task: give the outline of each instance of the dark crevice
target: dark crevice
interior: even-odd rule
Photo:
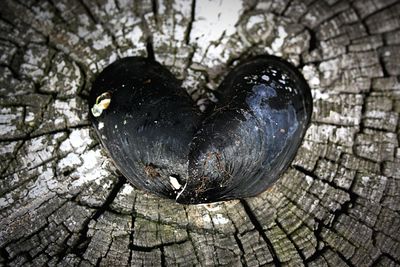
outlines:
[[[371,242],[374,247],[378,247],[377,238],[377,236],[380,231],[376,230],[374,229],[376,229],[378,220],[377,220],[374,225],[370,226],[369,224],[368,227],[370,227],[372,229],[371,238]],[[379,218],[381,215],[383,209],[381,208],[380,207],[378,214],[377,213],[376,218]]]
[[[318,39],[317,39],[315,31],[309,28],[310,27],[305,27],[309,34],[310,35],[309,46],[308,52],[310,53],[314,50],[318,48]]]
[[[391,255],[387,253],[382,253],[375,261],[372,265],[373,266],[375,266],[379,261],[382,257],[386,257],[388,258],[395,263],[400,266],[400,261],[399,261],[396,259]]]
[[[307,11],[302,12],[300,16],[297,18],[297,22],[299,22],[303,25],[305,24],[302,21],[304,17],[308,14],[308,10],[309,11],[311,6],[315,4],[315,3],[319,1],[317,0],[311,0],[305,3],[307,7]],[[287,16],[289,15],[285,14],[283,15]]]
[[[20,80],[21,80],[20,74],[18,70],[19,70],[24,60],[23,59],[24,51],[26,48],[27,47],[23,47],[21,48],[17,48],[17,50],[15,54],[13,56],[11,60],[10,66],[8,66],[8,67],[12,74],[15,79]]]
[[[88,101],[88,94],[85,95],[85,92],[89,91],[89,88],[88,88],[90,84],[88,78],[89,80],[89,77],[86,72],[86,70],[82,63],[78,62],[74,60],[70,60],[75,63],[78,68],[80,73],[83,76],[81,77],[82,83],[77,90],[77,96],[78,96],[87,101]]]
[[[26,257],[28,261],[28,262],[32,263],[36,263],[34,261],[39,258],[43,255],[49,260],[52,258],[45,252],[47,251],[52,244],[53,243],[49,243],[49,244],[45,246],[41,252],[36,254],[37,255],[31,256],[29,252],[24,252],[23,256],[28,256]],[[40,263],[41,259],[39,261]]]
[[[43,70],[43,77],[48,77],[51,70],[51,69],[53,66],[55,56],[56,58],[57,53],[58,52],[50,48],[49,51],[49,52],[45,66],[45,67]],[[35,87],[37,83],[37,92],[43,93],[42,92],[41,90],[40,90],[43,84],[43,80],[42,78],[39,82],[35,83]],[[46,37],[46,45],[48,45],[50,41],[49,37]],[[57,97],[57,92],[53,92],[55,93],[52,93],[55,100]]]
[[[152,8],[152,10],[154,17],[155,24],[158,25],[158,4],[157,0],[151,0]]]
[[[37,16],[37,12],[34,9],[35,6],[34,5],[30,5],[25,2],[29,2],[28,1],[18,0],[14,2],[17,3],[20,7],[24,8],[26,13],[30,13],[30,15],[33,15],[34,18],[36,14]],[[23,13],[22,11],[21,13]]]
[[[6,263],[9,261],[10,257],[9,253],[7,251],[3,246],[1,249],[0,247],[0,255]]]
[[[7,141],[2,139],[1,141],[0,139],[0,144],[3,142],[22,142],[19,144],[17,144],[14,150],[12,155],[8,157],[7,162],[4,166],[1,167],[3,168],[2,171],[0,173],[0,177],[4,179],[5,178],[8,176],[13,174],[19,171],[20,170],[15,171],[15,169],[10,172],[8,172],[9,168],[10,168],[11,164],[15,163],[15,160],[18,154],[21,149],[25,144],[27,140],[27,138],[25,135],[24,138],[15,138],[15,140]],[[4,191],[0,190],[1,194],[5,194],[14,190],[16,188],[14,187],[10,187],[12,188],[7,188],[7,191]]]
[[[121,8],[120,4],[118,0],[115,0],[114,3],[116,7],[117,10],[121,12]],[[124,7],[125,9],[125,6]]]
[[[49,4],[52,8],[54,13],[57,20],[59,20],[60,25],[61,23],[67,25],[68,23],[68,21],[66,21],[63,15],[64,12],[60,10],[54,2],[54,0],[51,0],[47,2],[49,3]]]
[[[337,209],[333,212],[333,218],[330,223],[330,226],[333,226],[341,214],[348,214],[348,211],[353,207],[356,202],[357,196],[353,193],[351,193],[351,186],[348,193],[349,193],[350,199],[339,206],[341,207]]]
[[[91,240],[91,237],[88,237],[89,225],[92,220],[96,220],[108,209],[110,205],[113,201],[122,187],[126,183],[126,179],[123,177],[119,177],[117,182],[112,189],[101,207],[96,210],[91,217],[86,220],[82,229],[80,232],[80,236],[72,248],[70,252],[78,256],[82,256],[86,250]]]
[[[325,251],[329,249],[336,252],[336,253],[340,258],[341,260],[351,267],[355,267],[353,263],[344,256],[338,249],[334,248],[333,248],[329,245],[325,245],[322,249],[318,250],[305,261],[309,263],[313,261],[320,256],[324,257],[323,253],[324,255]],[[357,246],[353,244],[333,228],[329,227],[326,227],[323,222],[317,219],[314,220],[319,222],[318,223],[318,227],[316,231],[316,236],[318,243],[323,242],[321,235],[322,230],[323,228],[333,230],[331,231],[349,242],[352,246],[357,247]],[[320,243],[323,244],[325,243]],[[317,247],[318,249],[318,244]]]
[[[22,18],[17,18],[16,16],[12,19],[17,19],[15,20],[11,20],[8,18],[4,17],[4,13],[1,13],[1,12],[5,10],[0,8],[0,16],[0,20],[6,23],[7,24],[12,26],[12,28],[16,28],[20,26],[24,26],[22,28],[26,27],[24,28],[30,29],[42,37],[45,37],[45,35],[37,29],[34,26],[33,28],[31,23],[27,23],[27,20]],[[33,11],[29,9],[21,3],[20,2],[16,2],[18,5],[25,9],[30,11],[33,15],[34,13]],[[23,39],[21,43],[25,44],[28,42],[35,43],[30,41],[32,40],[27,40]],[[9,10],[5,9],[6,12]],[[21,29],[17,29],[18,31]],[[12,15],[12,10],[11,13]]]
[[[143,16],[143,13],[141,1],[131,1],[134,2],[130,5],[132,5],[133,14],[137,17]]]
[[[322,182],[327,184],[335,189],[346,192],[349,196],[349,200],[345,201],[344,203],[339,206],[341,207],[337,209],[332,213],[333,217],[333,218],[328,226],[330,226],[334,225],[334,224],[341,214],[347,214],[351,207],[353,207],[358,197],[353,191],[352,189],[354,185],[354,179],[352,182],[349,188],[350,189],[345,190],[334,183],[326,180],[322,180],[316,175],[312,172],[307,170],[302,167],[297,165],[293,165],[294,168],[298,171],[304,174]]]
[[[151,252],[155,250],[162,249],[162,248],[171,246],[183,244],[189,241],[186,239],[183,240],[174,242],[168,242],[157,245],[151,246],[145,247],[147,246],[142,246],[131,244],[129,248],[135,251],[147,252]]]
[[[131,266],[133,254],[133,250],[129,248],[133,245],[134,237],[135,229],[134,231],[136,219],[136,212],[135,208],[137,195],[136,194],[132,205],[131,220],[131,227],[129,237],[128,249],[129,249],[128,266]]]
[[[93,14],[89,7],[87,5],[83,0],[78,0],[78,1],[81,5],[85,11],[85,12],[93,23],[94,24],[98,24],[98,22],[96,18]]]
[[[235,219],[234,221],[229,215],[229,213],[226,209],[225,212],[228,218],[232,223],[233,226],[235,230],[234,235],[235,240],[241,253],[240,256],[240,261],[242,265],[242,266],[246,266],[245,254],[246,254],[244,249],[242,241],[240,239],[239,235],[242,236],[246,233],[240,233],[238,228],[235,223]]]
[[[66,199],[65,201],[61,203],[58,207],[49,214],[48,214],[46,219],[46,223],[40,226],[39,228],[32,232],[24,236],[17,238],[14,239],[5,244],[1,249],[0,247],[0,253],[3,253],[2,250],[4,250],[8,254],[3,255],[3,254],[0,255],[3,256],[3,257],[9,255],[8,253],[5,248],[11,243],[22,243],[22,241],[25,241],[30,239],[35,236],[39,236],[39,234],[43,232],[49,225],[50,223],[48,220],[49,216],[50,217],[61,209],[68,201]],[[22,251],[11,257],[13,258],[9,257],[7,258],[9,261],[14,259],[20,255],[25,255],[26,251]],[[45,201],[38,206],[34,209],[36,211],[40,209],[43,205],[47,204],[50,200],[49,198],[47,201]],[[36,256],[32,258],[29,254],[30,259],[32,259],[36,257]],[[11,225],[14,221],[9,224]],[[46,245],[45,249],[48,247]]]
[[[95,265],[93,266],[97,267],[100,267],[100,264],[102,260],[102,257],[99,257],[97,260]]]
[[[304,264],[308,264],[314,261],[318,258],[323,255],[328,248],[323,241],[321,234],[322,230],[326,227],[322,220],[315,217],[315,218],[312,219],[315,221],[316,225],[314,228],[306,227],[312,231],[317,242],[314,253],[306,258]],[[296,202],[295,202],[291,199],[286,197],[286,199],[300,210],[307,214],[308,212],[309,211],[303,209],[303,208],[298,206]]]
[[[15,21],[11,21],[7,18],[4,17],[4,13],[1,13],[5,11],[5,9],[0,9],[0,21],[9,26],[11,27],[9,28],[15,28],[16,26]]]
[[[122,187],[126,182],[126,180],[124,177],[120,176],[117,182],[112,189],[101,207],[98,209],[92,217],[92,220],[96,220],[108,209],[109,209],[110,204],[112,203]]]
[[[380,54],[378,58],[379,62],[380,65],[382,70],[383,76],[384,77],[390,77],[391,75],[389,74],[387,69],[386,68],[382,53],[381,51]],[[363,112],[362,114],[364,114]]]
[[[22,116],[20,117],[22,117],[22,121],[24,121],[25,123],[27,116],[27,106],[23,106]]]
[[[98,259],[95,266],[98,267],[102,266],[100,265],[102,260],[106,258],[107,258],[107,256],[111,249],[112,245],[114,241],[113,237],[112,239],[111,237],[111,241],[108,246],[106,253],[105,252],[104,256],[98,258]]]
[[[372,81],[371,83],[368,91],[362,94],[363,100],[361,107],[361,118],[358,131],[354,133],[354,137],[355,137],[359,134],[365,132],[365,129],[366,127],[364,123],[364,116],[366,113],[367,105],[367,100],[371,93]],[[356,145],[355,143],[352,147],[352,153],[355,155],[357,155],[357,153],[355,153],[355,149]],[[368,158],[364,158],[365,160],[370,161],[372,160]],[[380,62],[381,58],[379,55],[379,60]],[[383,69],[383,64],[381,64],[381,65]],[[357,15],[358,17],[360,16],[358,15]]]
[[[387,130],[388,129],[379,128],[379,125],[375,127],[370,125],[366,126],[365,126],[363,121],[361,121],[359,127],[360,130],[354,134],[356,135],[360,133],[365,133],[365,130],[372,130],[384,133],[395,134],[396,134],[397,130],[393,131]],[[375,164],[381,164],[385,162],[383,161],[375,161],[372,159],[368,157],[364,156],[358,156],[359,158]],[[364,116],[365,112],[364,115],[362,112],[363,116]],[[365,96],[366,98],[368,97],[366,96]],[[364,119],[364,117],[361,118]],[[369,96],[369,93],[368,94]]]
[[[151,60],[155,61],[155,56],[153,44],[153,36],[148,24],[144,16],[142,16],[141,19],[141,23],[140,25],[144,35],[146,42],[146,44],[147,58]]]
[[[191,11],[191,15],[190,20],[188,24],[187,29],[185,33],[185,44],[187,44],[187,46],[190,42],[190,36],[192,28],[193,23],[195,19],[195,12],[196,4],[196,0],[192,0]]]
[[[296,242],[295,242],[291,236],[282,225],[278,220],[275,220],[275,222],[279,228],[283,231],[288,239],[293,245],[296,250],[297,253],[300,257],[305,265],[306,266],[308,266],[305,256],[303,252],[299,247]]]
[[[239,234],[237,230],[236,230],[234,234],[234,237],[239,249],[241,253],[240,258],[240,260],[243,266],[245,266],[246,263],[245,258],[245,253],[243,245],[239,237]]]
[[[151,252],[156,249],[159,249],[159,247],[150,247],[140,246],[132,244],[130,245],[130,249],[134,251],[147,252]]]
[[[345,258],[343,254],[336,250],[335,252],[336,252],[340,259],[344,262],[349,266],[352,267],[356,267],[351,261],[346,258]]]
[[[398,1],[394,1],[394,2],[388,5],[384,6],[381,8],[376,10],[372,13],[367,15],[363,18],[361,18],[357,9],[353,7],[353,4],[350,0],[349,2],[352,7],[357,14],[359,19],[365,24],[365,21],[371,17],[382,11],[386,9],[389,9],[399,4],[399,2]],[[370,35],[372,35],[369,32],[367,33]],[[390,19],[389,17],[388,19]]]
[[[162,245],[160,248],[161,256],[160,263],[161,267],[165,267],[166,265],[166,260],[165,255],[164,248]]]
[[[6,47],[18,49],[21,49],[21,44],[16,41],[12,39],[8,39],[7,36],[0,36],[0,41],[1,45]],[[0,17],[0,22],[3,22],[1,18]],[[35,42],[31,42],[34,44],[35,44]]]
[[[153,45],[152,37],[150,35],[147,39],[146,46],[147,53],[147,57],[150,61],[151,60],[155,61],[155,55]]]
[[[37,14],[36,13],[34,9],[35,5],[32,3],[30,3],[30,6],[27,2],[29,1],[17,0],[16,2],[21,6],[28,10],[33,14]]]
[[[115,48],[119,48],[116,38],[114,34],[113,29],[109,29],[111,28],[107,26],[107,24],[102,21],[101,18],[97,18],[94,13],[90,10],[90,6],[87,4],[86,4],[84,0],[78,0],[82,6],[83,6],[85,11],[94,23],[94,24],[98,24],[101,25],[105,32],[106,33],[109,35],[112,41],[112,43]],[[102,8],[98,5],[97,5],[100,10]],[[91,5],[94,3],[90,3]]]
[[[285,4],[285,6],[280,13],[281,16],[285,16],[284,15],[287,11],[291,5],[292,3],[292,1],[290,0]]]
[[[259,10],[256,10],[258,2],[256,1],[249,1],[242,6],[244,6],[243,10],[240,15],[238,20],[235,25],[235,27],[239,25],[244,19],[245,17],[250,16],[251,16],[251,12],[252,14],[255,10],[256,12]],[[269,12],[273,13],[275,12],[271,11]]]
[[[13,159],[10,160],[6,168],[3,169],[1,176],[5,175],[11,175],[7,174],[8,168],[13,162],[16,156],[25,143],[27,141],[33,138],[45,135],[52,134],[52,130],[50,133],[44,133],[34,134],[34,133],[42,123],[44,118],[44,114],[51,102],[51,98],[43,107],[40,112],[40,117],[37,121],[37,126],[30,128],[23,136],[7,138],[1,138],[0,142],[7,142],[22,141],[15,152],[14,151]],[[34,83],[35,87],[35,92],[40,94],[39,90],[40,86],[38,83]],[[35,167],[37,167],[47,163],[55,157],[52,157],[48,160],[43,162]],[[53,50],[48,61],[51,61],[55,54]],[[49,72],[51,64],[47,64],[50,65],[46,67],[45,74]],[[12,174],[23,170],[13,170]],[[56,96],[51,95],[52,99],[54,100]],[[68,129],[66,130],[64,129],[60,131],[69,131]],[[49,38],[47,38],[47,43],[49,42]],[[33,168],[34,167],[29,167],[29,170]],[[60,144],[57,144],[57,149]],[[72,128],[71,126],[67,128]],[[56,130],[57,132],[60,130]],[[76,126],[79,127],[81,126]]]
[[[324,254],[328,249],[328,247],[326,246],[322,247],[324,248],[318,249],[318,246],[317,249],[311,256],[306,259],[304,263],[306,265],[310,265],[308,264],[314,261],[320,257],[322,257]]]
[[[346,192],[347,193],[350,195],[350,198],[354,197],[354,204],[355,202],[355,198],[357,197],[351,190],[352,185],[350,185],[350,188],[346,190],[344,188],[340,187],[332,181],[327,181],[329,180],[322,179],[316,175],[316,174],[311,171],[310,171],[299,165],[292,165],[293,168],[307,176],[309,176],[311,177],[315,180],[320,181],[327,184],[335,189]],[[338,163],[334,162],[333,163],[337,164]],[[330,161],[332,162],[331,160],[328,161]]]
[[[258,231],[260,235],[266,243],[269,250],[272,256],[275,266],[281,266],[281,263],[271,242],[265,233],[263,228],[261,224],[258,220],[256,216],[249,205],[246,200],[242,199],[240,201],[247,215],[257,231]]]
[[[66,128],[56,129],[50,131],[38,133],[31,134],[27,134],[23,136],[19,137],[14,137],[6,138],[2,137],[0,140],[0,144],[2,142],[9,142],[24,141],[28,141],[34,138],[36,138],[48,135],[53,135],[55,134],[64,132],[65,133],[70,133],[70,130],[73,129],[80,129],[85,128],[90,126],[92,124],[86,123],[85,124],[81,124],[73,126],[70,126]]]

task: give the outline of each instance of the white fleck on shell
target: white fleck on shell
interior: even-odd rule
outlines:
[[[261,75],[263,76],[261,78],[266,81],[269,81],[270,80],[269,76],[265,75]]]
[[[172,186],[175,190],[179,190],[181,187],[181,185],[175,177],[171,176],[169,176],[170,182]]]
[[[102,113],[103,109],[102,109],[97,105],[99,104],[95,104],[91,109],[92,115],[95,117],[99,117]]]

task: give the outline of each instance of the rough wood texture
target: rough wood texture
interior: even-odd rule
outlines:
[[[400,3],[394,0],[314,1],[310,0],[256,1],[155,0],[151,1],[105,0],[40,1],[4,0],[0,5],[0,264],[12,266],[76,266],[202,265],[253,266],[261,265],[316,266],[400,266],[400,154],[399,143],[400,81]],[[118,173],[104,154],[87,119],[87,94],[94,77],[109,63],[120,57],[151,53],[183,80],[183,87],[201,104],[217,85],[230,67],[248,55],[267,53],[281,56],[291,61],[301,69],[312,88],[314,99],[314,110],[312,124],[293,164],[276,185],[259,197],[210,205],[184,206],[148,195],[131,187]]]

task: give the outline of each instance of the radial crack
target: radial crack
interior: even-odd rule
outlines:
[[[287,232],[278,220],[275,220],[275,222],[279,228],[283,231],[288,239],[293,245],[296,250],[296,251],[302,260],[306,267],[307,265],[308,267],[305,256],[303,252],[295,242],[288,232]]]
[[[86,249],[90,242],[91,238],[89,236],[88,238],[89,225],[92,220],[96,220],[108,209],[110,205],[116,197],[123,185],[125,184],[126,180],[124,177],[118,177],[118,181],[117,182],[112,189],[101,207],[96,210],[91,217],[87,220],[86,221],[84,226],[80,232],[80,236],[75,244],[71,249],[71,253],[75,254],[79,256],[83,255],[86,250]]]
[[[129,242],[128,246],[129,252],[128,265],[131,266],[132,259],[133,255],[133,250],[134,232],[135,232],[134,230],[136,219],[136,212],[135,207],[137,195],[136,194],[132,205],[131,218],[131,231],[129,235]]]
[[[242,199],[240,201],[247,215],[257,231],[258,231],[260,235],[266,243],[269,250],[273,258],[273,263],[274,261],[275,266],[281,266],[281,263],[271,242],[265,233],[261,224],[258,220],[254,213],[251,209],[249,205],[246,200]]]
[[[191,13],[191,15],[190,20],[188,24],[186,33],[185,34],[185,43],[188,45],[190,42],[190,36],[192,28],[193,23],[195,19],[195,12],[196,4],[196,0],[192,0]]]
[[[151,1],[152,5],[152,11],[154,15],[154,20],[156,25],[158,25],[158,4],[157,0],[153,0]]]

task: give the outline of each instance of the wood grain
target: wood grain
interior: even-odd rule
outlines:
[[[178,266],[266,266],[400,266],[400,151],[399,146],[400,80],[400,2],[390,0],[334,0],[312,1],[308,0],[262,1],[145,0],[132,2],[127,0],[60,0],[4,0],[0,5],[0,265],[11,266]],[[182,85],[199,104],[205,103],[230,68],[251,54],[274,54],[289,60],[301,70],[313,90],[314,106],[312,123],[292,165],[272,188],[258,197],[208,205],[186,206],[152,196],[134,188],[120,175],[103,151],[88,121],[87,97],[92,81],[105,66],[120,57],[151,54],[182,80]]]

